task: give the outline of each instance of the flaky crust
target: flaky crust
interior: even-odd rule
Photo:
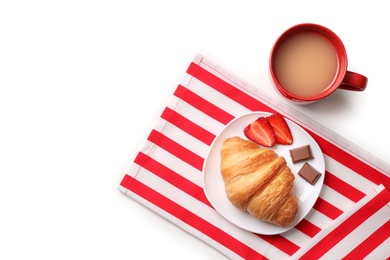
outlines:
[[[226,194],[231,203],[236,207],[244,211],[248,211],[253,216],[264,221],[280,226],[288,226],[295,218],[298,208],[298,199],[292,190],[293,186],[294,176],[285,161],[284,157],[277,155],[273,150],[262,148],[253,142],[236,136],[225,140],[222,146],[220,169],[225,185]]]

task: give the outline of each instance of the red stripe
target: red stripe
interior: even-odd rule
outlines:
[[[364,205],[354,213],[347,219],[332,231],[308,251],[306,253],[301,259],[317,259],[323,255],[342,240],[356,228],[369,218],[373,214],[389,202],[390,198],[390,193],[385,189],[375,197]]]
[[[168,121],[177,127],[181,129],[199,140],[208,145],[212,145],[211,144],[215,137],[215,135],[194,123],[186,118],[175,111],[167,107],[163,112],[161,116],[164,119]]]
[[[120,186],[121,186],[127,189],[132,189],[130,188],[132,184],[135,179],[130,176],[126,174],[123,178],[120,184]]]
[[[202,188],[182,176],[174,171],[163,165],[157,161],[141,152],[136,157],[134,162],[142,167],[158,176],[193,197],[207,205],[212,207],[205,195]]]
[[[253,111],[271,111],[273,110],[258,100],[224,81],[205,69],[194,63],[191,63],[187,71],[187,73],[198,79],[213,88],[237,102],[242,105]],[[374,183],[378,185],[382,183],[386,188],[390,190],[390,178],[386,175],[378,171],[355,157],[314,133],[308,129],[305,129],[310,133],[320,146],[324,153],[328,155],[366,178]]]
[[[362,259],[366,257],[373,251],[381,244],[386,240],[389,238],[390,222],[390,221],[388,221],[384,224],[367,238],[359,245],[356,248],[343,258],[344,259],[352,259],[350,260],[357,259]],[[390,254],[390,250],[388,253]]]
[[[290,256],[291,256],[300,249],[300,247],[294,243],[284,237],[280,235],[264,235],[256,234],[260,237],[267,242],[279,249]]]
[[[148,138],[148,140],[156,144],[170,153],[191,165],[200,171],[202,170],[204,159],[198,155],[194,153],[188,149],[182,146],[176,142],[159,132],[155,130],[152,130]]]
[[[326,171],[324,180],[324,184],[346,197],[355,202],[357,202],[365,196],[365,194],[351,185],[345,182],[336,176],[331,173],[327,171]]]
[[[233,116],[205,99],[188,89],[180,85],[179,85],[176,90],[174,94],[176,96],[186,102],[190,104],[194,107],[211,117],[225,125],[233,119],[234,119],[234,116]]]
[[[272,112],[273,110],[255,98],[238,89],[232,85],[228,83],[206,70],[195,63],[191,63],[187,71],[187,73],[191,75],[209,86],[215,89],[221,93],[227,96],[231,99],[244,106],[252,111],[267,111]]]
[[[302,232],[312,238],[321,231],[321,229],[307,220],[305,219],[303,219],[294,227],[298,230]]]
[[[343,213],[343,211],[334,206],[320,197],[319,197],[313,207],[313,208],[322,213],[330,218],[334,220],[335,219]]]
[[[160,208],[170,214],[208,236],[245,259],[268,259],[252,249],[222,230],[215,226],[183,207],[166,197],[126,174],[121,184],[121,185],[142,197]]]

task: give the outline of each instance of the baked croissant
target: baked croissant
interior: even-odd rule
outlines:
[[[292,223],[298,210],[298,199],[292,190],[293,186],[294,177],[284,158],[272,150],[264,148],[262,148],[253,142],[236,136],[225,140],[222,145],[220,169],[224,181],[226,193],[229,200],[235,207],[244,211],[261,220],[280,226],[287,226]]]

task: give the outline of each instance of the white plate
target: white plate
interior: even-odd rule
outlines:
[[[286,119],[294,140],[292,145],[284,145],[276,144],[272,149],[281,156],[284,156],[290,168],[295,176],[293,190],[299,199],[298,206],[298,212],[296,218],[290,226],[282,227],[259,220],[253,217],[248,213],[235,208],[230,202],[226,196],[224,184],[220,171],[220,153],[223,141],[227,138],[237,136],[246,139],[243,131],[246,126],[261,116],[267,116],[271,114],[266,112],[253,112],[236,118],[226,125],[210,146],[209,153],[204,163],[203,172],[203,185],[206,196],[212,205],[221,215],[232,223],[243,229],[256,233],[269,235],[282,233],[292,228],[304,218],[311,209],[318,197],[323,185],[325,170],[324,158],[321,149],[312,137],[302,128],[288,119]],[[310,184],[297,174],[305,161],[293,164],[288,150],[309,144],[313,154],[314,158],[306,161],[322,174],[314,185]]]

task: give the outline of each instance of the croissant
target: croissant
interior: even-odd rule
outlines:
[[[295,178],[287,164],[285,159],[272,150],[261,147],[251,141],[236,137],[228,138],[222,143],[220,168],[227,196],[230,202],[239,209],[247,212],[258,219],[283,227],[287,226],[294,221],[298,208],[298,199],[292,190],[293,186],[293,182]]]

